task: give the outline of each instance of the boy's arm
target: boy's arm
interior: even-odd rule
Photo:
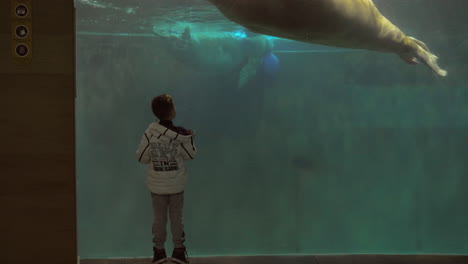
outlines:
[[[194,159],[197,153],[197,151],[196,147],[194,143],[194,135],[192,135],[190,141],[182,143],[181,145],[182,149],[182,155],[184,160],[189,160]]]
[[[139,146],[136,152],[136,156],[138,161],[141,163],[145,164],[149,164],[151,160],[149,147],[150,143],[150,138],[151,140],[152,135],[147,135],[149,134],[145,132],[141,139]]]

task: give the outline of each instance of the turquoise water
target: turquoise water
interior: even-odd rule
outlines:
[[[198,158],[188,163],[189,179],[186,191],[184,216],[189,256],[224,255],[345,254],[371,253],[376,254],[468,254],[468,34],[466,30],[468,3],[464,0],[374,1],[384,14],[407,33],[424,41],[439,58],[440,65],[450,73],[444,79],[436,76],[425,67],[408,65],[395,55],[312,45],[252,34],[227,20],[206,1],[137,1],[77,1],[77,170],[79,255],[82,259],[150,256],[152,252],[151,233],[152,212],[149,193],[145,185],[145,168],[135,160],[135,149],[148,123],[154,120],[149,107],[152,96],[167,92],[174,96],[178,115],[174,123],[197,130]],[[279,70],[273,75],[261,75],[259,60],[269,46],[280,62]],[[187,25],[191,30],[189,40],[182,34]],[[170,235],[166,249],[171,250]]]

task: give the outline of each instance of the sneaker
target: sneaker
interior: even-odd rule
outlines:
[[[159,264],[163,263],[167,261],[167,258],[166,253],[164,248],[162,249],[157,249],[154,247],[153,246],[154,256],[152,263]]]
[[[185,247],[183,248],[175,248],[172,255],[172,259],[171,260],[176,263],[183,264],[187,264],[189,263],[188,258],[187,252]]]

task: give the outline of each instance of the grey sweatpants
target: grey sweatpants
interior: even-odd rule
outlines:
[[[171,228],[174,248],[180,248],[184,247],[185,237],[183,221],[184,192],[176,194],[162,195],[151,193],[152,199],[153,214],[154,216],[152,229],[154,246],[158,249],[164,248],[167,234],[166,228],[167,224],[168,212],[171,223]]]

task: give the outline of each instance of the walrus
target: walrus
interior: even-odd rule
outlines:
[[[426,44],[412,37],[407,36],[395,25],[383,16],[371,0],[207,0],[213,4],[230,20],[245,27],[252,32],[309,43],[346,48],[363,49],[397,54],[406,62],[412,64],[424,63],[439,76],[446,76],[447,72],[439,67],[437,63],[438,57],[431,53]]]

